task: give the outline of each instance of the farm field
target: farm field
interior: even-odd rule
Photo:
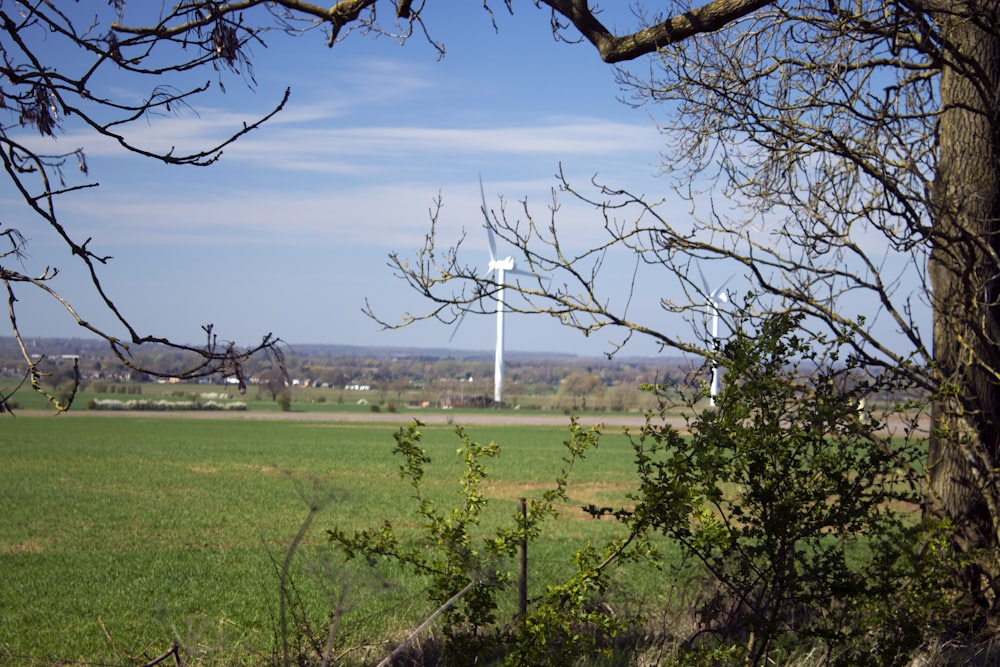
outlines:
[[[386,648],[433,611],[423,594],[423,583],[389,569],[342,562],[325,540],[326,528],[372,529],[388,518],[401,527],[415,527],[411,487],[397,475],[401,460],[391,454],[394,432],[415,415],[344,416],[283,413],[280,419],[247,418],[252,414],[211,416],[107,414],[83,411],[57,416],[29,409],[6,419],[0,447],[0,662],[34,665],[63,664],[112,665],[142,664],[180,639],[199,664],[258,664],[271,657],[278,638],[279,566],[311,506],[320,507],[294,559],[294,574],[303,612],[320,624],[332,614],[339,619],[338,650],[384,640]],[[573,472],[567,505],[530,555],[529,586],[536,590],[565,567],[571,551],[588,541],[599,543],[616,529],[612,522],[591,520],[578,508],[585,503],[613,504],[624,500],[632,480],[632,451],[620,428],[608,427],[599,447]],[[476,423],[470,415],[466,431],[475,441],[496,441],[503,451],[499,459],[487,461],[490,507],[482,526],[484,533],[516,512],[518,498],[540,496],[560,471],[569,418],[551,414],[556,423]],[[462,424],[464,414],[428,415],[423,444],[433,461],[426,481],[429,494],[442,509],[457,501],[458,440],[449,421]]]

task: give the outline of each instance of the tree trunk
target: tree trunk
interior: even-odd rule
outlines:
[[[945,51],[940,87],[939,161],[934,193],[934,228],[929,272],[932,285],[934,321],[934,352],[942,388],[933,406],[929,459],[930,485],[929,512],[952,522],[955,547],[974,557],[961,582],[982,613],[978,620],[987,619],[1000,603],[1000,539],[1000,323],[1000,128],[997,96],[1000,83],[1000,37],[981,25],[996,25],[997,11],[994,0],[946,3],[952,11],[938,18],[950,50]],[[983,17],[983,24],[962,17]]]

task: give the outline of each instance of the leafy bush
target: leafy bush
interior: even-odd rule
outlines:
[[[497,618],[498,596],[513,584],[512,561],[521,544],[538,538],[543,522],[557,516],[557,502],[566,500],[565,490],[572,467],[591,448],[597,446],[599,429],[580,427],[573,419],[566,445],[565,467],[551,488],[543,493],[541,498],[527,501],[524,513],[517,512],[507,525],[484,531],[479,530],[482,513],[489,502],[481,487],[488,474],[483,461],[500,456],[500,447],[495,443],[476,443],[459,426],[454,430],[461,443],[458,452],[464,466],[460,481],[458,505],[446,511],[439,510],[424,493],[422,479],[431,460],[421,445],[420,421],[415,421],[395,434],[394,454],[404,457],[399,473],[412,486],[416,512],[425,531],[416,544],[403,540],[389,521],[378,528],[350,533],[335,528],[328,531],[331,541],[340,546],[347,558],[364,558],[371,566],[384,559],[397,562],[415,573],[431,577],[428,597],[444,620],[446,642],[443,651],[447,660],[462,665],[470,656],[503,655],[512,646],[534,646],[535,654],[539,653],[536,639],[544,643],[545,634],[539,622],[534,623],[535,632],[518,641],[511,636],[509,628]],[[573,656],[586,655],[587,646],[580,641],[572,648]]]
[[[722,651],[745,664],[766,664],[790,645],[800,649],[807,641],[866,664],[892,664],[921,642],[924,630],[945,610],[919,616],[927,625],[876,611],[888,609],[928,609],[929,600],[943,600],[939,551],[916,548],[935,534],[935,527],[919,520],[920,487],[915,465],[923,451],[915,442],[887,436],[883,423],[858,409],[867,393],[893,387],[898,382],[890,374],[874,379],[861,377],[857,359],[838,360],[837,346],[799,336],[800,317],[788,313],[760,322],[753,336],[736,332],[724,350],[726,385],[713,407],[702,410],[689,424],[690,436],[650,420],[632,439],[639,481],[634,508],[589,508],[595,516],[613,514],[637,535],[658,532],[679,543],[686,561],[695,564],[707,583],[701,600],[699,641],[688,644],[688,661]]]

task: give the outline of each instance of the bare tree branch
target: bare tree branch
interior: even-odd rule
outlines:
[[[564,17],[592,44],[596,47],[602,59],[610,64],[628,61],[653,53],[669,45],[702,33],[717,31],[765,6],[772,4],[775,0],[713,0],[704,5],[675,15],[634,32],[617,37],[600,22],[586,0],[540,0]]]

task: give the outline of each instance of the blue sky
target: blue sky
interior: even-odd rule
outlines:
[[[330,49],[319,32],[292,39],[275,33],[253,51],[256,85],[251,89],[237,75],[196,71],[186,83],[213,82],[213,92],[196,99],[195,109],[131,125],[131,141],[153,149],[199,149],[268,112],[289,86],[292,97],[283,112],[227,150],[219,162],[207,168],[170,167],[128,153],[67,121],[59,138],[49,146],[25,135],[47,153],[85,148],[91,177],[102,185],[61,197],[60,219],[78,241],[92,237],[91,250],[114,258],[101,272],[106,289],[140,332],[192,343],[202,341],[201,325],[212,323],[220,337],[250,346],[269,332],[291,343],[325,343],[490,350],[494,344],[495,320],[489,316],[468,316],[452,342],[449,327],[433,320],[386,332],[361,312],[366,298],[387,321],[428,307],[385,265],[390,252],[413,255],[430,229],[429,210],[439,193],[445,203],[438,222],[439,245],[450,246],[467,232],[463,258],[486,265],[487,247],[479,206],[480,173],[490,207],[527,198],[536,216],[544,217],[559,166],[581,186],[593,176],[667,202],[666,209],[682,221],[689,207],[680,200],[671,208],[668,181],[658,176],[662,141],[654,115],[666,113],[662,108],[634,108],[621,102],[614,74],[589,45],[554,42],[546,14],[527,3],[518,3],[514,17],[498,10],[496,32],[487,13],[474,3],[451,3],[426,17],[433,34],[448,50],[442,61],[419,36],[402,47],[392,40],[355,35]],[[28,274],[52,264],[63,272],[51,286],[69,298],[84,318],[120,336],[65,249],[32,215],[9,188],[0,189],[8,223],[30,238]],[[545,317],[514,316],[507,321],[507,351],[553,351],[598,356],[611,350],[624,333],[609,330],[587,338]],[[690,326],[661,312],[659,298],[684,299],[675,277],[645,266],[629,312],[641,322],[673,331]],[[86,336],[56,303],[21,292],[17,320],[28,336]],[[558,220],[563,238],[584,249],[602,237],[599,213],[564,199]],[[110,77],[102,82],[108,91],[132,100],[165,82],[184,88],[182,80],[135,81]],[[634,338],[625,354],[650,355],[659,351],[653,343]],[[619,263],[622,290],[632,280],[632,260]],[[72,57],[53,53],[60,67],[73,68]],[[738,278],[729,283],[730,289],[745,289]]]
[[[226,151],[221,161],[208,168],[168,167],[125,152],[68,122],[51,150],[85,148],[91,175],[101,186],[61,197],[61,219],[78,240],[93,237],[91,249],[115,258],[101,273],[108,291],[141,332],[198,343],[202,324],[212,322],[221,337],[250,345],[270,331],[287,342],[430,347],[448,345],[449,328],[437,322],[419,323],[403,330],[383,331],[361,312],[366,297],[387,320],[425,306],[386,266],[387,253],[417,251],[429,227],[429,210],[439,193],[445,201],[438,228],[441,244],[450,245],[466,230],[470,237],[463,247],[469,262],[486,261],[486,241],[479,209],[479,173],[491,206],[527,197],[543,217],[560,164],[578,183],[596,175],[650,194],[667,185],[656,178],[661,138],[649,111],[622,104],[613,71],[589,45],[554,42],[546,14],[526,4],[513,16],[497,13],[498,33],[481,7],[462,3],[427,21],[448,52],[441,61],[419,36],[403,47],[390,40],[355,35],[329,50],[319,32],[297,38],[268,35],[268,48],[254,48],[256,85],[251,91],[237,75],[221,75],[227,92],[201,96],[194,111],[131,126],[131,141],[153,148],[198,148],[268,111],[288,85],[293,92],[285,111]],[[7,191],[8,222],[31,238],[29,273],[51,264],[64,272],[52,286],[71,299],[84,318],[118,333],[94,300],[68,254]],[[600,355],[610,349],[611,334],[588,338],[541,317],[514,316],[507,321],[507,349]],[[23,333],[41,336],[87,335],[52,303],[22,294],[18,314]],[[559,219],[564,232],[583,248],[596,237],[602,220],[592,211],[567,204]],[[468,349],[492,349],[494,327],[492,316],[468,317],[451,346]],[[108,89],[129,97],[144,93],[136,81],[107,80]],[[680,290],[668,283],[649,291],[647,307],[656,321],[658,290]],[[629,349],[638,354],[654,354],[655,346],[638,344]],[[191,80],[221,78],[207,69]]]

